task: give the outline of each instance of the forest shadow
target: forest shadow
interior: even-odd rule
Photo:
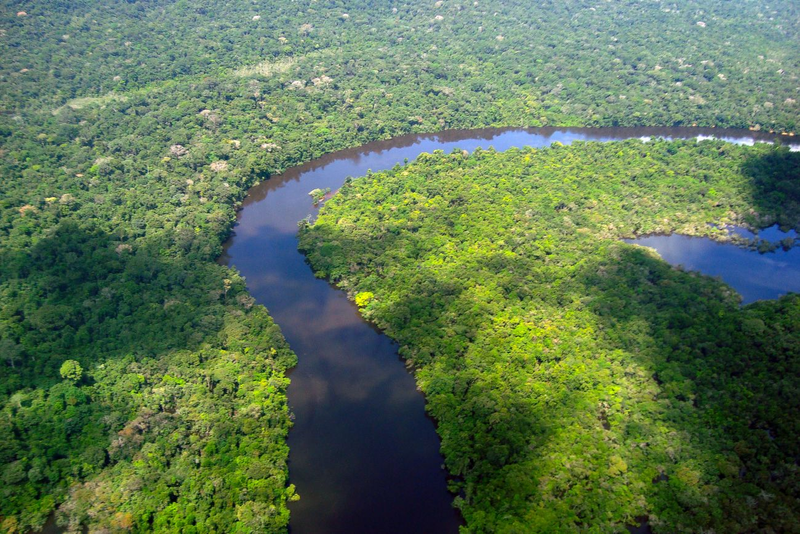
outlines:
[[[619,349],[649,372],[658,389],[654,397],[637,399],[644,405],[655,402],[659,407],[659,424],[674,434],[650,436],[673,451],[661,465],[649,495],[661,510],[660,519],[689,515],[695,519],[694,527],[724,524],[732,531],[763,529],[791,529],[791,510],[798,491],[793,469],[800,454],[796,439],[800,409],[794,377],[800,372],[800,340],[796,326],[800,320],[800,296],[792,295],[773,301],[760,301],[740,309],[738,295],[720,280],[672,267],[647,249],[618,243],[604,248],[600,256],[585,265],[575,277],[588,301],[587,307],[602,327],[597,343],[606,350]],[[619,419],[624,437],[631,438],[641,432],[641,425],[629,418]]]
[[[750,157],[741,166],[742,173],[749,178],[752,189],[752,199],[757,211],[752,220],[753,225],[757,227],[765,227],[776,223],[783,229],[793,228],[800,233],[800,152],[793,152],[785,150],[776,150]]]
[[[4,361],[0,362],[3,406],[0,416],[0,458],[6,483],[0,494],[5,506],[19,513],[21,530],[39,529],[60,501],[67,499],[60,509],[74,531],[87,527],[123,530],[136,524],[148,530],[159,529],[153,522],[164,511],[167,522],[185,517],[170,515],[169,503],[190,504],[200,522],[206,517],[204,496],[195,492],[201,474],[241,468],[231,463],[239,447],[262,451],[249,442],[257,436],[245,428],[257,427],[254,412],[237,410],[237,403],[249,398],[270,380],[269,407],[258,408],[276,442],[260,437],[264,447],[272,447],[276,465],[269,491],[281,496],[285,489],[285,437],[289,424],[283,372],[295,362],[277,327],[246,292],[243,279],[228,269],[193,257],[191,243],[186,242],[185,254],[163,254],[165,247],[177,244],[146,238],[130,244],[89,226],[68,222],[60,225],[28,249],[9,249],[2,251],[2,315],[0,323]],[[69,359],[78,362],[80,372],[62,378],[61,365]],[[133,461],[145,451],[157,464]],[[218,519],[229,524],[236,511],[232,509]],[[133,491],[147,478],[148,493]],[[123,494],[124,511],[111,504]],[[285,522],[286,516],[276,514],[272,520]]]
[[[9,249],[3,252],[1,282],[6,288],[2,337],[16,358],[6,358],[2,377],[6,392],[10,384],[27,387],[60,381],[58,370],[62,360],[69,357],[89,366],[98,358],[135,353],[152,356],[167,350],[196,347],[206,334],[221,328],[225,299],[243,292],[242,279],[237,280],[238,287],[225,286],[226,269],[197,261],[189,255],[161,254],[170,243],[153,240],[127,244],[114,235],[66,221],[28,249]],[[16,384],[11,375],[24,377],[22,382]]]

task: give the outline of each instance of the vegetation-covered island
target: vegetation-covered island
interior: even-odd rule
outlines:
[[[70,532],[283,532],[288,527],[288,502],[298,497],[288,478],[286,372],[297,360],[265,308],[254,302],[238,272],[216,263],[249,186],[331,151],[408,133],[488,126],[692,126],[753,128],[791,135],[797,130],[800,6],[796,0],[553,1],[447,0],[417,2],[148,0],[1,0],[0,19],[0,533],[37,532],[50,518]],[[715,232],[704,224],[744,219],[755,227],[774,221],[797,228],[797,159],[775,147],[628,143],[469,156],[436,154],[406,169],[350,184],[303,239],[316,268],[352,292],[366,314],[402,343],[438,423],[458,505],[471,532],[619,528],[646,513],[654,530],[695,529],[797,531],[797,474],[797,296],[739,308],[734,293],[714,280],[680,272],[616,238],[651,231]]]

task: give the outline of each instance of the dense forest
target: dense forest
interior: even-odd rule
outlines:
[[[800,370],[800,295],[740,307],[739,296],[719,280],[671,267],[648,249],[619,241],[639,233],[674,232],[728,238],[718,224],[785,225],[800,230],[800,154],[771,146],[741,147],[718,142],[629,141],[618,143],[583,143],[539,149],[422,154],[414,164],[350,181],[326,205],[317,221],[301,231],[301,245],[319,275],[330,278],[353,297],[363,313],[399,342],[436,419],[453,491],[471,532],[619,531],[645,517],[655,532],[793,532],[800,529],[800,491],[797,462],[800,405],[796,379]]]
[[[0,438],[0,531],[23,532],[41,527],[52,512],[69,528],[199,531],[282,531],[288,522],[287,500],[297,497],[287,481],[285,436],[291,424],[285,396],[286,370],[296,361],[265,309],[254,304],[237,272],[214,263],[234,222],[236,208],[251,185],[292,166],[334,150],[404,133],[477,126],[578,126],[693,125],[774,130],[788,135],[797,129],[797,77],[800,64],[800,7],[796,2],[693,0],[630,2],[424,2],[278,2],[273,5],[203,0],[3,1],[0,11]]]

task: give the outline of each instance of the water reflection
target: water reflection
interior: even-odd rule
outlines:
[[[796,231],[791,229],[785,232],[781,230],[777,224],[770,227],[754,232],[742,227],[731,227],[729,232],[734,233],[747,239],[757,239],[769,241],[771,243],[778,243],[788,238],[797,239],[798,235]]]
[[[789,292],[800,292],[800,248],[795,247],[788,251],[782,250],[761,254],[754,250],[748,250],[729,243],[720,243],[707,238],[703,238],[674,234],[667,236],[648,236],[626,242],[654,248],[664,260],[674,265],[681,265],[688,270],[699,271],[707,275],[719,277],[743,296],[741,301],[745,304],[764,299],[774,299]],[[758,237],[772,241],[779,241],[788,235],[776,229],[761,231]],[[736,233],[752,239],[753,233],[738,228]]]

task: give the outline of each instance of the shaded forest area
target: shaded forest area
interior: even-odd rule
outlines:
[[[740,296],[719,280],[671,267],[650,250],[619,241],[635,233],[676,232],[727,238],[715,224],[781,224],[800,229],[800,194],[794,188],[800,178],[800,154],[771,146],[743,147],[717,142],[628,141],[616,143],[583,143],[539,149],[422,154],[415,163],[350,181],[323,209],[317,221],[301,231],[301,245],[316,271],[348,292],[366,316],[401,344],[401,353],[412,365],[440,434],[456,502],[473,532],[619,531],[645,517],[655,532],[740,532],[760,530],[791,532],[800,528],[797,437],[800,426],[797,383],[800,361],[800,295],[739,307]]]
[[[285,530],[293,489],[287,485],[285,434],[290,425],[284,371],[295,361],[264,309],[253,305],[238,274],[214,264],[249,185],[331,151],[405,133],[478,126],[690,125],[755,128],[791,132],[797,129],[798,17],[797,3],[703,1],[591,3],[455,2],[282,2],[271,5],[203,0],[3,2],[0,17],[0,422],[5,438],[0,444],[0,530],[13,533],[36,528],[61,504],[59,520],[74,527],[188,531]]]

